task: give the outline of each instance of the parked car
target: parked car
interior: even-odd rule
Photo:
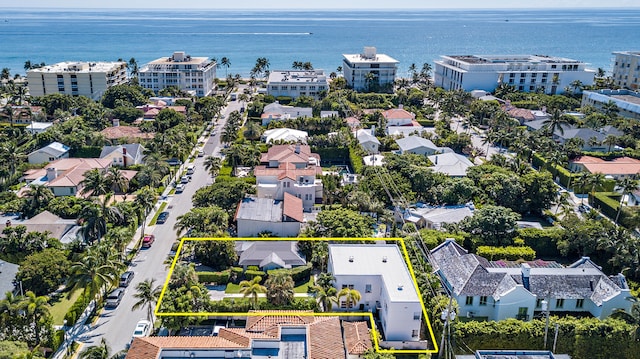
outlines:
[[[155,236],[151,234],[152,235],[148,235],[148,234],[143,237],[142,247],[145,248],[149,248],[155,240]]]
[[[188,183],[190,179],[189,176],[185,175],[181,177],[181,181],[179,181],[183,184],[184,184]]]
[[[120,303],[123,297],[125,292],[124,288],[117,288],[108,295],[106,299],[105,307],[109,308],[113,308],[117,307]]]
[[[122,274],[120,278],[119,285],[121,287],[128,287],[128,286],[134,277],[134,272],[132,271],[126,271],[126,272]]]
[[[145,337],[149,336],[152,332],[153,328],[151,322],[147,320],[143,319],[138,321],[135,328],[130,342],[127,346],[128,349],[135,338]]]
[[[203,149],[200,149],[198,152],[198,157],[202,157],[206,154],[205,153]]]
[[[186,186],[182,183],[178,184],[177,184],[175,189],[175,193],[182,193],[184,191],[185,187]]]
[[[164,224],[169,216],[169,212],[165,211],[162,211],[158,216],[156,220],[156,224]]]

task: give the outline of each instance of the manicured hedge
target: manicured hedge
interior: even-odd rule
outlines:
[[[604,214],[610,218],[614,220],[617,215],[621,194],[614,192],[595,192],[593,195],[589,194],[589,202],[591,206],[600,210]]]
[[[636,327],[621,320],[589,318],[578,319],[570,317],[560,318],[552,317],[549,325],[548,342],[553,342],[555,334],[555,325],[558,324],[558,332],[557,343],[555,353],[567,353],[574,359],[602,359],[611,358],[628,359],[637,358],[640,351],[640,341],[635,340]],[[501,321],[470,321],[466,322],[456,321],[454,325],[454,335],[457,343],[465,343],[457,348],[459,352],[470,353],[470,350],[489,349],[538,350],[543,348],[545,321],[540,319],[525,322],[514,319],[508,319]]]
[[[199,283],[208,283],[225,284],[229,282],[230,276],[230,270],[227,270],[219,272],[201,271],[196,273],[198,277]]]
[[[246,270],[244,273],[244,275],[247,280],[251,280],[255,277],[258,276],[262,277],[263,281],[265,280],[266,274],[264,271],[254,270]]]
[[[311,264],[305,266],[301,266],[290,269],[277,269],[268,271],[268,275],[272,275],[278,273],[285,273],[290,274],[295,283],[305,282],[309,280],[309,276],[311,275],[311,271],[313,267]]]
[[[362,174],[363,168],[364,168],[363,159],[361,155],[359,153],[359,149],[358,149],[353,146],[349,147],[349,156],[351,167],[356,174]]]
[[[563,229],[558,228],[539,229],[535,228],[518,229],[518,233],[515,239],[519,239],[523,240],[525,245],[532,248],[536,252],[538,257],[543,258],[552,258],[561,256],[557,246],[557,242],[562,239]]]
[[[74,325],[87,306],[87,304],[85,296],[85,292],[83,291],[65,315],[64,320],[66,320],[68,326]]]
[[[521,259],[527,260],[529,261],[535,259],[537,253],[531,247],[523,246],[508,246],[504,247],[484,246],[478,246],[476,254],[487,259],[492,261],[501,259],[506,260],[513,261]]]

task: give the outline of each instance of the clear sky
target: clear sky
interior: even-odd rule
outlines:
[[[176,8],[229,9],[362,9],[437,9],[466,8],[480,9],[485,8],[497,9],[528,8],[623,8],[640,7],[640,1],[636,0],[494,0],[367,0],[260,0],[227,1],[223,0],[190,0],[186,1],[166,0],[41,0],[24,0],[20,3],[9,0],[0,0],[0,7],[31,8],[156,8]]]

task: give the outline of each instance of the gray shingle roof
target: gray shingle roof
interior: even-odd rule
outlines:
[[[430,149],[434,151],[438,151],[439,147],[435,145],[432,141],[418,136],[409,136],[405,138],[397,139],[396,142],[403,152],[411,151],[423,147]]]

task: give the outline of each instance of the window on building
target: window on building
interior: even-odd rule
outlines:
[[[291,86],[291,88],[290,86],[291,90],[297,90],[297,86]]]
[[[485,306],[487,305],[488,297],[486,296],[481,296],[480,298],[479,305],[481,306]]]
[[[542,300],[544,299],[539,298],[537,299],[536,300],[536,308],[541,308]]]
[[[419,330],[412,330],[412,337],[418,337],[419,333]]]
[[[467,296],[465,301],[465,305],[473,305],[473,298],[475,297],[471,296]]]
[[[508,77],[513,78],[515,77],[515,73],[510,73],[510,76]]]
[[[535,91],[535,86],[529,86],[529,91]]]
[[[365,293],[371,293],[372,289],[372,285],[370,284],[366,284],[365,287]]]
[[[413,315],[413,320],[420,320],[421,318],[421,313],[419,312],[414,312]]]
[[[345,301],[341,301],[340,304],[340,308],[342,309],[346,309],[347,307],[347,302]]]
[[[584,299],[577,299],[576,302],[576,308],[578,309],[583,308],[584,303]]]
[[[522,78],[526,77],[526,74],[525,73],[521,73],[520,76]]]
[[[564,304],[564,299],[556,299],[556,308],[563,308]]]
[[[531,76],[532,78],[536,78],[537,77],[537,73],[532,73]]]
[[[518,89],[520,91],[524,91],[524,86],[519,86]]]
[[[514,79],[509,79],[509,84],[514,84]]]
[[[526,83],[525,82],[525,79],[520,79],[519,83],[522,84]]]

